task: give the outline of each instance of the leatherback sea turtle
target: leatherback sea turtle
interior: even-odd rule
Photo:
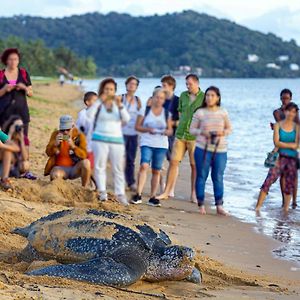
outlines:
[[[119,214],[106,211],[101,211],[92,209],[82,210],[73,209],[56,212],[40,219],[23,228],[16,228],[13,232],[27,238],[28,245],[23,252],[23,257],[32,257],[32,259],[56,259],[60,264],[46,267],[27,273],[31,275],[44,275],[61,277],[101,284],[121,287],[130,285],[141,279],[149,281],[180,280],[186,279],[196,283],[201,282],[201,273],[195,268],[194,251],[190,248],[184,246],[172,245],[171,241],[167,234],[129,216]]]

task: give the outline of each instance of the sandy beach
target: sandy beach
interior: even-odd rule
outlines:
[[[207,216],[199,216],[196,205],[180,198],[187,198],[189,186],[186,179],[189,171],[187,164],[183,163],[176,191],[179,199],[163,201],[161,208],[153,208],[146,205],[122,207],[111,197],[110,201],[100,204],[96,199],[96,193],[82,189],[78,181],[71,182],[57,181],[51,182],[43,176],[43,169],[47,158],[44,151],[51,133],[58,125],[59,116],[66,113],[76,116],[78,109],[78,99],[82,98],[82,93],[76,86],[68,85],[61,87],[55,83],[34,83],[35,96],[29,100],[31,115],[31,125],[30,129],[31,149],[30,158],[33,172],[40,177],[36,182],[23,179],[13,180],[14,192],[0,192],[0,300],[18,299],[57,300],[68,299],[84,300],[93,299],[197,299],[201,298],[228,299],[300,299],[300,267],[290,262],[277,259],[272,256],[272,249],[280,247],[280,243],[255,232],[251,225],[243,223],[232,217],[217,217],[212,210]],[[23,226],[48,213],[73,207],[85,208],[90,207],[137,215],[141,220],[159,227],[168,233],[177,243],[193,247],[198,251],[197,263],[203,274],[203,282],[200,286],[186,282],[172,282],[150,283],[140,281],[124,290],[94,285],[75,281],[45,277],[30,277],[23,274],[27,271],[49,263],[36,261],[32,263],[17,260],[17,255],[26,245],[26,239],[9,233],[14,227]]]

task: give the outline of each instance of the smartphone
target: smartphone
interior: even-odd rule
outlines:
[[[69,139],[69,135],[63,135],[62,140],[64,141],[68,141]]]

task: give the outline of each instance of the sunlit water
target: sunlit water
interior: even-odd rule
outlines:
[[[285,246],[273,252],[277,256],[300,263],[300,208],[291,210],[288,217],[284,217],[281,213],[281,194],[278,182],[274,184],[265,203],[260,217],[256,217],[254,209],[259,189],[265,178],[267,171],[263,164],[267,152],[273,148],[272,139],[272,132],[269,124],[273,119],[272,113],[274,109],[280,106],[279,95],[282,88],[290,88],[293,92],[295,102],[300,105],[300,80],[286,79],[201,79],[201,85],[202,91],[210,85],[216,85],[221,89],[222,97],[222,104],[229,112],[234,130],[229,140],[228,163],[225,178],[225,207],[232,214],[243,221],[255,224],[255,228],[260,232],[284,243]],[[141,98],[144,103],[151,94],[155,86],[160,84],[159,79],[142,79],[137,93]],[[92,90],[96,91],[100,80],[85,80],[84,85],[85,90]],[[183,78],[178,78],[176,93],[178,94],[185,89],[185,82]],[[118,79],[118,93],[125,93],[124,79]],[[208,179],[207,192],[212,193],[212,184]]]

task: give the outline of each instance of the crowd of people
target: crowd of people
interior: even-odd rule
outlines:
[[[180,166],[187,152],[191,171],[190,180],[190,201],[198,204],[201,214],[206,214],[205,203],[205,187],[209,173],[211,173],[217,214],[228,215],[223,207],[224,191],[224,176],[227,160],[227,136],[233,131],[228,113],[221,105],[221,92],[216,86],[210,86],[205,92],[201,90],[198,75],[190,74],[185,77],[187,90],[182,92],[180,96],[175,95],[176,81],[172,75],[166,75],[161,78],[161,85],[154,88],[153,93],[144,106],[137,94],[140,81],[136,76],[129,76],[125,81],[126,93],[121,95],[117,94],[117,82],[112,78],[107,78],[101,81],[97,93],[90,91],[85,94],[83,100],[85,108],[79,112],[76,122],[70,115],[62,115],[59,121],[59,129],[53,132],[46,148],[48,159],[43,174],[53,180],[59,178],[66,180],[80,178],[83,187],[88,189],[91,182],[96,186],[99,201],[107,201],[107,167],[109,162],[113,177],[114,192],[118,201],[124,205],[142,203],[148,171],[151,167],[151,183],[148,204],[154,206],[161,206],[161,201],[173,197]],[[12,188],[9,177],[37,179],[30,171],[29,156],[29,125],[30,119],[27,98],[33,94],[29,73],[23,68],[19,67],[20,55],[18,48],[9,48],[2,53],[1,60],[5,67],[0,73],[0,155],[1,188],[7,190]],[[281,92],[282,106],[274,112],[275,124],[270,124],[274,134],[274,148],[270,155],[273,160],[266,179],[261,188],[256,208],[259,211],[272,184],[280,177],[283,202],[282,206],[286,212],[293,197],[293,209],[297,206],[298,167],[299,127],[298,107],[292,100],[292,92],[286,89]],[[135,174],[138,149],[140,158],[139,171]],[[166,162],[168,162],[165,183],[164,172]],[[132,195],[129,200],[126,195],[126,188]]]

